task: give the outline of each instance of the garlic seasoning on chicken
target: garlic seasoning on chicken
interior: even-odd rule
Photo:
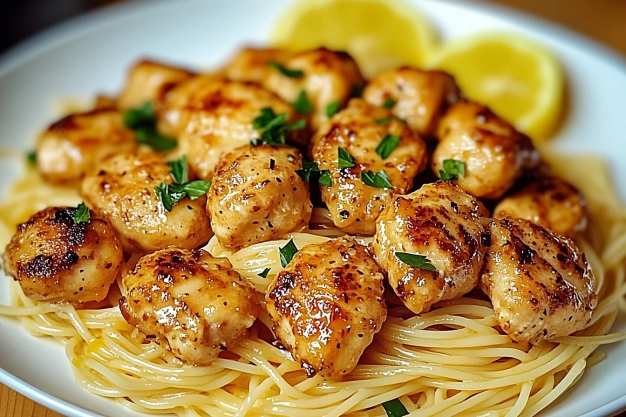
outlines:
[[[295,254],[284,270],[280,272],[269,288],[265,298],[267,309],[273,323],[273,330],[280,343],[287,348],[309,377],[318,374],[327,379],[337,379],[354,369],[365,349],[372,341],[375,334],[379,331],[386,318],[387,311],[383,296],[383,272],[367,249],[351,238],[337,238],[324,243],[307,245]]]
[[[120,300],[120,309],[125,320],[148,336],[155,336],[156,340],[184,362],[192,364],[205,365],[212,363],[222,351],[232,346],[256,320],[260,309],[254,288],[237,273],[226,258],[214,258],[202,250],[185,250],[171,247],[145,256],[140,259],[134,270],[123,277],[123,284],[127,290],[127,295]]]

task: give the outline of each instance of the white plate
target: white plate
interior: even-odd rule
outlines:
[[[31,147],[33,135],[53,119],[53,100],[64,97],[91,97],[96,92],[118,92],[128,66],[140,57],[153,57],[200,68],[217,64],[227,58],[242,43],[266,43],[273,22],[289,1],[284,0],[208,1],[153,1],[112,7],[74,20],[42,33],[0,58],[0,146],[8,145],[25,150]],[[626,65],[621,59],[599,46],[577,35],[519,14],[477,3],[422,0],[416,5],[435,24],[444,39],[490,30],[511,30],[538,39],[557,54],[566,69],[571,99],[568,118],[554,142],[560,149],[603,155],[608,161],[615,179],[622,179],[619,185],[622,199],[626,200],[626,114]],[[0,381],[49,408],[69,416],[138,416],[112,402],[89,394],[76,387],[63,348],[49,340],[32,338],[13,321],[0,318]],[[583,378],[558,404],[547,411],[544,416],[606,416],[626,407],[626,342],[606,347],[607,359],[586,372]],[[4,191],[9,183],[19,175],[18,166],[4,161],[0,167],[0,189]],[[0,303],[8,304],[8,279],[0,275]],[[626,330],[626,319],[622,316],[617,329]]]

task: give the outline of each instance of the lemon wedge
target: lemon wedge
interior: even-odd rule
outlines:
[[[434,32],[430,24],[413,8],[398,0],[304,0],[298,2],[278,20],[273,37],[275,46],[297,51],[324,46],[330,49],[347,51],[355,58],[365,76],[369,78],[383,70],[395,68],[402,65],[424,65],[429,53],[434,47]]]
[[[498,33],[491,33],[462,38],[445,44],[430,57],[429,66],[449,72],[455,76],[457,82],[466,96],[471,99],[486,104],[498,114],[514,124],[517,129],[527,134],[537,143],[549,137],[560,120],[564,89],[564,77],[558,61],[543,47],[531,41],[517,35]]]

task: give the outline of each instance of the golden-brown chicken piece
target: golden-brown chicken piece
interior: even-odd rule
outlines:
[[[137,147],[134,132],[124,127],[121,113],[112,109],[101,109],[83,113],[73,114],[63,118],[50,126],[39,138],[36,146],[37,154],[37,167],[42,176],[48,181],[58,183],[78,181],[98,163],[108,156],[120,152],[131,152]]]
[[[491,299],[497,320],[503,331],[516,341],[536,343],[556,337],[568,335],[585,327],[590,320],[597,301],[597,295],[594,291],[594,276],[583,254],[578,250],[573,242],[527,220],[521,219],[495,219],[489,224],[490,240],[481,274],[480,286]]]
[[[285,146],[279,147],[266,145],[254,146],[247,145],[224,155],[216,170],[209,193],[207,209],[210,214],[212,229],[222,245],[228,247],[244,247],[257,243],[278,238],[292,232],[304,229],[311,218],[312,210],[308,184],[294,172],[302,168],[302,156],[297,149]]]
[[[346,232],[363,235],[372,235],[375,231],[375,222],[381,212],[392,200],[394,194],[407,192],[412,186],[414,177],[426,167],[427,161],[425,142],[400,121],[392,117],[388,110],[374,106],[360,99],[352,99],[347,108],[334,115],[312,138],[311,158],[319,164],[320,170],[330,170],[331,186],[321,186],[321,195],[328,208],[335,226]],[[393,188],[380,188],[366,184],[362,176],[370,171],[378,178],[383,170]],[[338,163],[338,148],[344,148],[355,160],[355,166],[351,168],[339,168]],[[388,148],[392,151],[384,158],[376,151],[386,137],[387,144],[394,141],[398,146]]]
[[[120,309],[126,321],[148,336],[155,336],[157,341],[185,363],[207,365],[214,361],[222,350],[226,350],[236,342],[256,320],[260,309],[254,288],[238,274],[226,258],[214,258],[202,250],[185,250],[172,247],[147,255],[140,259],[134,270],[123,277],[123,284],[127,290],[127,295],[120,300]]]
[[[293,54],[283,49],[245,47],[240,50],[230,61],[225,68],[226,77],[231,80],[252,82],[261,84],[268,75],[270,71],[276,71],[268,63],[273,62],[282,64]]]
[[[388,107],[396,117],[405,121],[411,129],[423,137],[428,138],[434,135],[440,119],[447,107],[460,99],[460,91],[452,76],[442,71],[426,71],[411,67],[402,67],[395,70],[385,71],[377,75],[368,83],[363,92],[363,98],[371,104]]]
[[[251,140],[259,138],[261,132],[253,127],[253,120],[261,115],[261,109],[270,108],[277,114],[288,113],[290,122],[294,122],[294,113],[290,106],[275,95],[254,84],[228,81],[211,76],[202,75],[194,77],[174,88],[168,93],[164,109],[160,114],[159,128],[163,131],[178,137],[181,152],[187,155],[192,168],[203,180],[212,178],[215,168],[223,154],[241,146],[249,144]],[[297,140],[301,132],[295,131],[286,131],[287,138]]]
[[[36,300],[57,301],[66,301],[76,304],[104,300],[112,283],[116,280],[122,267],[123,255],[121,244],[108,221],[91,212],[89,222],[75,222],[76,207],[49,207],[35,214],[26,222],[18,226],[18,230],[7,246],[3,258],[5,272],[19,281],[25,295]]]
[[[314,129],[319,128],[327,119],[326,111],[329,104],[336,102],[343,106],[349,99],[356,85],[364,85],[364,80],[354,59],[346,53],[333,51],[323,48],[296,53],[282,62],[283,66],[289,70],[301,71],[302,75],[298,77],[284,75],[279,69],[274,69],[268,73],[263,82],[265,88],[276,93],[287,102],[292,103],[296,102],[300,94],[304,91],[312,107],[311,124]]]
[[[310,377],[317,374],[329,379],[336,379],[349,372],[356,366],[361,355],[385,321],[387,311],[383,296],[383,273],[366,247],[359,244],[352,238],[338,238],[324,243],[307,245],[298,252],[270,286],[266,295],[267,310],[273,322],[273,330],[278,339],[291,353]]]
[[[482,241],[485,230],[481,221],[488,213],[481,203],[458,187],[449,182],[437,182],[423,185],[419,190],[404,196],[396,196],[379,218],[373,246],[377,259],[382,268],[388,272],[389,283],[396,293],[409,309],[416,313],[427,312],[436,302],[457,297],[470,291],[476,286],[483,257],[486,249]]]
[[[457,183],[462,189],[478,198],[495,199],[502,197],[511,187],[524,171],[533,167],[539,162],[539,154],[528,137],[516,131],[514,127],[493,113],[485,106],[465,100],[450,107],[439,124],[438,133],[440,141],[433,154],[432,169],[437,176],[443,168],[444,160],[450,159],[465,162],[465,176],[459,175]]]
[[[85,177],[82,183],[80,193],[88,206],[111,223],[121,240],[125,251],[133,253],[148,253],[171,245],[189,249],[200,247],[208,241],[212,235],[206,209],[206,195],[194,200],[185,198],[172,207],[172,211],[166,211],[154,189],[162,183],[170,184],[174,181],[170,174],[170,167],[154,152],[118,154],[102,162],[94,173]]]
[[[146,60],[142,60],[133,66],[130,71],[124,88],[119,97],[118,102],[119,109],[130,109],[139,107],[148,102],[152,102],[163,101],[166,92],[173,87],[183,81],[194,75],[190,71],[160,63]]]
[[[554,177],[549,177],[534,181],[516,192],[504,198],[495,208],[493,217],[499,218],[510,217],[527,219],[548,229],[560,235],[569,236],[585,229],[587,221],[586,212],[586,202],[583,195],[574,187],[560,178]]]

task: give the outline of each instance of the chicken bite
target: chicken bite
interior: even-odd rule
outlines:
[[[460,99],[460,91],[452,76],[442,71],[428,71],[410,67],[401,67],[401,68],[382,72],[371,79],[363,91],[363,99],[376,106],[384,106],[391,109],[393,115],[405,121],[412,130],[424,138],[429,138],[434,136],[440,119],[447,107]]]
[[[289,70],[300,71],[301,75],[286,75],[278,69],[274,68],[265,77],[262,84],[265,88],[278,94],[281,98],[290,103],[294,103],[303,92],[312,106],[310,122],[313,128],[317,130],[328,118],[326,112],[329,104],[338,103],[343,107],[353,93],[355,87],[364,85],[364,80],[356,63],[352,57],[344,52],[331,51],[325,48],[320,48],[314,50],[304,51],[282,60],[283,67]]]
[[[124,250],[130,253],[145,254],[171,245],[189,249],[197,248],[205,244],[212,235],[206,209],[206,195],[193,200],[185,197],[168,212],[154,189],[162,183],[171,184],[173,180],[169,167],[158,154],[150,152],[141,153],[124,153],[116,155],[102,162],[94,173],[85,177],[82,183],[80,193],[88,206],[111,223],[121,240]]]
[[[516,131],[514,127],[493,113],[485,106],[473,102],[465,101],[451,106],[441,120],[437,133],[440,140],[434,152],[432,160],[432,170],[437,176],[444,168],[444,161],[449,159],[463,162],[465,166],[465,175],[459,175],[457,183],[463,190],[478,198],[495,199],[502,197],[525,171],[535,166],[539,161],[539,154],[528,137]]]
[[[586,201],[583,195],[574,187],[562,179],[555,177],[549,177],[534,181],[516,192],[504,198],[495,208],[493,217],[500,218],[508,217],[525,219],[542,226],[560,235],[571,236],[585,228],[587,223],[586,210]]]
[[[585,327],[589,322],[597,302],[597,295],[594,290],[595,281],[593,273],[584,256],[571,241],[527,220],[521,219],[493,219],[489,225],[489,243],[481,273],[480,286],[491,300],[499,326],[515,341],[537,343],[541,341],[568,335]]]
[[[109,156],[121,152],[131,152],[137,148],[134,132],[123,125],[122,113],[109,108],[94,110],[89,112],[73,114],[65,117],[50,126],[39,138],[36,146],[38,171],[47,181],[55,183],[69,183],[78,181],[98,163]]]
[[[255,321],[260,310],[255,291],[232,267],[227,258],[214,258],[202,250],[186,250],[172,247],[147,255],[140,259],[135,269],[124,276],[123,283],[128,292],[120,301],[120,309],[125,320],[148,336],[155,336],[157,341],[185,363],[204,365],[212,363],[218,356],[220,352],[229,348],[240,338]]]
[[[413,178],[427,166],[426,144],[404,124],[391,116],[388,110],[374,106],[360,99],[352,99],[347,108],[334,115],[312,138],[311,158],[319,164],[320,170],[330,170],[330,186],[321,186],[321,197],[327,206],[334,224],[340,229],[349,233],[364,235],[372,235],[375,231],[375,222],[381,212],[392,200],[394,194],[407,192],[413,186]],[[339,167],[338,153],[340,148],[345,149],[355,160],[354,167],[348,168]],[[362,177],[370,174],[376,177],[387,176],[390,184],[368,185]],[[385,139],[390,152],[376,151]]]
[[[193,73],[184,69],[164,64],[146,60],[142,60],[133,66],[129,72],[127,80],[117,102],[120,109],[130,109],[139,107],[148,102],[160,102],[164,100],[165,93],[179,83],[193,76]]]
[[[111,285],[119,275],[123,260],[122,246],[108,221],[91,212],[89,221],[75,222],[77,207],[49,207],[35,214],[26,222],[19,225],[17,231],[6,248],[3,258],[5,273],[18,280],[26,296],[32,299],[50,301],[65,301],[75,304],[104,300]]]
[[[227,78],[234,81],[243,81],[261,84],[271,71],[276,70],[269,65],[273,62],[282,64],[293,54],[285,50],[276,48],[263,48],[245,47],[240,50],[229,62],[224,69]]]
[[[269,108],[277,115],[284,113],[288,115],[286,123],[295,121],[292,107],[273,94],[254,84],[229,81],[212,76],[203,75],[194,77],[180,84],[169,92],[163,109],[159,114],[159,128],[163,133],[178,137],[181,152],[188,155],[190,167],[203,179],[211,179],[215,169],[223,154],[247,144],[252,140],[260,138],[261,132],[253,126],[254,119],[261,115],[262,109]],[[296,143],[305,141],[300,131],[286,131],[285,136]]]
[[[247,145],[224,155],[216,170],[209,193],[207,208],[211,218],[211,227],[222,245],[228,247],[243,247],[278,238],[292,232],[302,230],[307,226],[312,214],[312,206],[307,183],[294,172],[302,168],[302,155],[296,148],[264,145],[256,146]]]
[[[418,314],[429,310],[433,304],[465,294],[477,285],[482,260],[486,249],[482,240],[485,230],[481,221],[488,213],[481,203],[458,187],[448,182],[437,182],[424,185],[418,190],[410,194],[396,197],[379,217],[373,244],[373,248],[379,263],[388,274],[388,281],[395,292],[409,309]]]
[[[267,310],[272,320],[275,335],[301,365],[309,378],[317,374],[329,379],[337,379],[354,369],[365,348],[371,343],[375,334],[379,331],[386,318],[387,311],[383,296],[383,272],[367,249],[351,238],[337,238],[324,243],[307,245],[298,252],[270,286],[266,295]]]

